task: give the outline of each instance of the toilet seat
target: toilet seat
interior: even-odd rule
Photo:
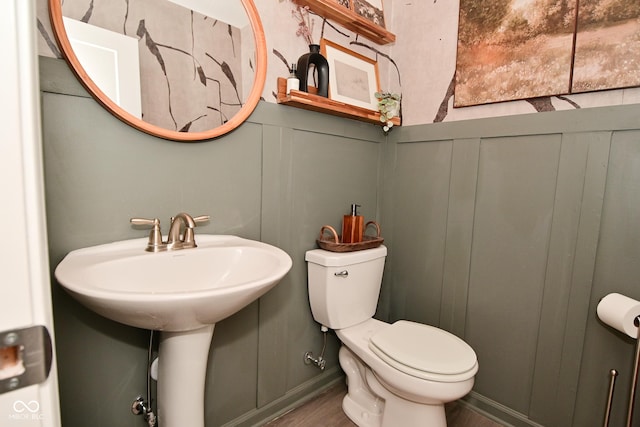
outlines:
[[[446,331],[427,325],[401,320],[373,334],[369,340],[369,349],[388,364],[402,372],[415,377],[438,382],[455,382],[464,380],[474,375],[477,370],[477,357],[472,348],[460,338]]]

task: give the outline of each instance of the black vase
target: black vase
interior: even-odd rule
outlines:
[[[310,44],[309,46],[310,52],[304,54],[298,59],[296,76],[299,80],[300,91],[308,92],[308,75],[311,64],[315,65],[315,72],[317,75],[317,95],[325,97],[328,97],[329,71],[329,66],[327,61],[320,52],[320,46],[316,44]]]

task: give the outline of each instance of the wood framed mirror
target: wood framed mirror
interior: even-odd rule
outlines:
[[[257,9],[252,0],[130,0],[126,2],[115,2],[108,0],[49,0],[49,11],[54,34],[66,61],[88,92],[105,108],[122,121],[141,131],[161,138],[183,142],[208,140],[224,135],[242,124],[253,111],[260,99],[265,84],[267,61],[266,40]]]

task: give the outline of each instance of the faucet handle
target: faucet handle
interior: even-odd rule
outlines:
[[[193,217],[187,214],[182,214],[192,219],[195,224],[199,224],[207,222],[211,219],[209,215],[204,215]],[[170,221],[173,225],[174,220],[177,217],[174,216],[170,217]]]
[[[177,215],[182,216],[185,227],[183,235],[181,237],[181,242],[177,242],[175,246],[184,249],[197,247],[195,239],[194,227],[201,223],[208,222],[211,216],[207,215],[192,217],[185,213]],[[172,226],[169,235],[168,242],[175,242],[179,237],[177,234],[181,228],[178,224],[177,229],[175,225],[174,225],[176,217],[171,217]],[[184,218],[188,218],[188,223]],[[177,233],[175,235],[171,232]]]
[[[199,224],[208,222],[210,220],[210,216],[208,215],[203,215],[195,217],[193,219],[197,226],[198,223]]]
[[[135,226],[151,226],[151,231],[149,237],[148,244],[146,250],[150,252],[155,252],[159,251],[163,244],[161,231],[160,224],[160,220],[157,218],[150,219],[142,218],[131,218],[129,222]]]
[[[184,232],[183,243],[185,247],[197,247],[195,242],[194,229],[192,228],[185,228]],[[203,216],[192,217],[193,221],[195,225],[201,224],[210,221],[210,215],[201,215]]]
[[[153,226],[158,225],[159,227],[160,222],[161,221],[157,218],[150,219],[144,218],[130,218],[130,223],[137,226]]]

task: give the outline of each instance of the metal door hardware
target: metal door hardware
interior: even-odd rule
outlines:
[[[52,346],[50,334],[44,326],[38,325],[30,327],[0,332],[0,394],[43,382],[48,378],[52,363]]]

